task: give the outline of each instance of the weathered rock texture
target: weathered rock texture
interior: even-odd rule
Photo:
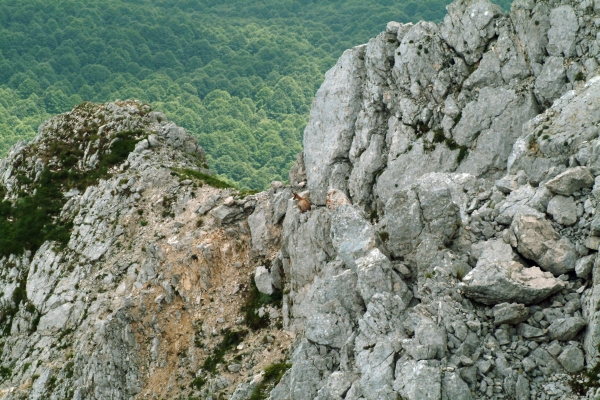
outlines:
[[[600,79],[598,75],[600,3],[589,0],[516,0],[508,15],[487,0],[458,0],[450,5],[444,23],[390,24],[375,40],[345,52],[318,91],[304,137],[304,150],[290,174],[291,188],[275,181],[269,191],[244,198],[234,191],[209,188],[180,175],[185,168],[195,169],[203,155],[182,131],[152,113],[106,109],[114,114],[113,130],[138,120],[149,133],[110,178],[89,186],[84,193],[69,192],[63,215],[75,224],[66,250],[47,242],[36,253],[0,260],[4,307],[12,307],[14,289],[25,284],[28,301],[19,303],[4,338],[1,362],[13,371],[2,383],[3,399],[34,398],[118,399],[186,396],[212,398],[250,399],[261,386],[270,390],[270,400],[324,399],[594,399],[600,392],[574,393],[569,384],[571,375],[600,361],[600,269],[597,254],[600,243]],[[253,276],[262,295],[282,296],[282,304],[260,307],[256,316],[267,318],[267,331],[252,332],[212,370],[199,370],[223,333],[222,325],[241,323],[240,300],[247,277]],[[36,159],[32,148],[20,143],[0,165],[0,181],[12,200],[23,190],[21,173],[34,180]],[[277,385],[258,374],[265,364],[282,361],[292,364]],[[302,213],[292,198],[292,189],[310,197],[312,209]],[[37,143],[61,126],[46,124]]]
[[[234,189],[217,189],[205,183],[205,155],[193,137],[148,106],[129,101],[102,105],[84,104],[45,123],[32,144],[17,143],[6,159],[0,160],[0,187],[8,199],[16,200],[38,184],[41,170],[68,171],[59,149],[79,149],[77,162],[70,163],[70,171],[79,173],[82,181],[98,166],[98,159],[122,133],[137,131],[135,149],[98,181],[91,181],[84,190],[63,188],[64,206],[58,218],[73,223],[66,247],[52,241],[45,242],[35,253],[0,258],[0,399],[75,399],[208,398],[214,393],[229,392],[250,373],[285,357],[274,346],[288,347],[290,339],[273,325],[282,318],[278,309],[260,309],[267,317],[263,331],[247,333],[243,340],[244,356],[234,360],[236,348],[228,353],[215,373],[207,370],[204,363],[227,332],[244,331],[244,315],[239,308],[249,288],[249,275],[260,260],[250,262],[250,240],[256,244],[256,253],[272,255],[275,225],[251,233],[248,216],[254,213],[277,223],[283,215],[277,199],[284,197],[283,214],[292,191],[280,187],[260,195],[272,199],[256,207],[258,200],[253,196],[243,197]],[[276,288],[282,287],[274,277],[277,263],[271,263],[270,284]]]
[[[285,327],[297,333],[291,368],[271,395],[271,399],[472,399],[476,398],[561,399],[586,397],[571,390],[568,375],[597,363],[600,328],[597,306],[600,292],[592,282],[597,276],[595,259],[600,241],[600,223],[595,218],[599,192],[594,178],[600,173],[597,148],[600,141],[600,94],[598,25],[600,6],[592,1],[515,1],[510,14],[503,15],[498,7],[485,0],[453,2],[443,23],[389,24],[386,30],[367,44],[346,51],[318,90],[305,133],[303,154],[295,170],[304,171],[314,210],[303,215],[290,203],[283,223],[281,252],[286,269]],[[339,204],[331,202],[332,193],[345,200]]]

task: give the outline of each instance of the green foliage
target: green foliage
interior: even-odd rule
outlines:
[[[253,331],[268,327],[270,318],[267,312],[260,318],[257,311],[262,307],[271,304],[278,306],[282,306],[283,295],[279,290],[272,295],[267,295],[260,292],[256,286],[253,278],[251,276],[249,284],[249,290],[244,303],[241,309],[245,316],[245,323]]]
[[[389,233],[386,231],[383,231],[379,232],[380,239],[384,242],[387,242],[389,239]]]
[[[0,367],[0,379],[3,381],[9,379],[12,375],[12,369],[7,367],[1,366]]]
[[[301,148],[302,135],[312,99],[324,76],[344,50],[367,41],[383,30],[388,21],[413,22],[420,20],[441,21],[451,0],[396,1],[386,0],[290,0],[170,1],[67,0],[56,2],[7,0],[0,2],[0,157],[17,141],[34,137],[38,125],[52,114],[64,112],[83,101],[102,102],[133,98],[149,103],[195,135],[206,150],[212,168],[242,188],[263,189],[273,180],[285,181],[289,170]],[[508,1],[499,0],[506,9]]]
[[[249,400],[263,400],[269,398],[269,391],[278,384],[281,379],[285,373],[293,365],[285,363],[280,363],[267,366],[264,370],[265,372],[262,381],[257,384],[252,393]]]
[[[76,187],[82,190],[101,179],[109,176],[109,168],[123,162],[134,148],[138,140],[137,136],[143,135],[144,131],[124,131],[115,136],[107,154],[102,154],[97,168],[90,171],[82,171],[64,168],[54,172],[46,168],[41,174],[39,181],[34,183],[30,191],[31,195],[24,194],[14,204],[9,201],[3,201],[0,205],[0,258],[12,254],[22,254],[26,249],[34,252],[47,240],[53,240],[64,247],[68,242],[72,225],[71,221],[61,221],[57,218],[66,200],[62,193],[71,188]],[[54,141],[50,150],[52,154],[62,161],[65,167],[75,165],[82,154],[73,150],[66,142]]]
[[[225,354],[240,344],[248,333],[246,330],[239,331],[233,330],[229,330],[225,332],[223,339],[213,350],[212,354],[205,360],[203,364],[203,368],[215,374],[217,365],[223,363]]]
[[[232,185],[213,176],[203,173],[199,171],[188,169],[174,169],[175,172],[187,178],[192,180],[199,181],[200,185],[205,184],[217,188],[225,189],[228,188],[234,188]]]

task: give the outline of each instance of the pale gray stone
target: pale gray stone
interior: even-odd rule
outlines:
[[[564,5],[553,9],[550,13],[550,21],[551,27],[548,33],[548,46],[547,44],[548,53],[553,56],[562,56],[569,57],[575,55],[575,46],[576,34],[579,28],[577,17],[572,7],[568,5]]]
[[[553,218],[557,222],[562,225],[569,226],[574,225],[577,221],[577,207],[572,197],[568,197],[557,195],[551,199],[548,205],[547,211]]]
[[[565,370],[570,373],[575,373],[580,372],[584,368],[585,362],[584,355],[581,349],[577,346],[567,346],[557,358]]]
[[[255,271],[254,278],[255,283],[257,287],[260,292],[271,296],[274,292],[273,280],[269,271],[263,266],[258,266]]]
[[[593,255],[586,256],[579,259],[576,264],[575,271],[578,277],[587,278],[591,272],[596,258],[596,254],[591,254]]]
[[[396,367],[396,378],[394,382],[394,389],[398,392],[405,398],[409,400],[441,400],[442,392],[442,381],[439,363],[435,361],[409,361]]]
[[[574,192],[584,188],[588,188],[594,186],[594,178],[590,171],[587,167],[577,167],[573,168],[570,168],[565,171],[554,178],[546,182],[545,186],[554,193],[565,196],[571,196]]]
[[[458,373],[454,372],[445,374],[442,383],[442,400],[469,400],[473,399],[471,392],[468,385],[463,381]]]
[[[377,249],[373,249],[370,253],[356,261],[356,268],[358,279],[358,289],[366,305],[376,293],[388,293],[392,291],[392,282],[390,276],[391,268],[391,264],[388,258]]]
[[[353,206],[345,204],[333,210],[331,217],[331,240],[339,255],[349,268],[355,269],[356,264],[356,260],[367,255],[376,245],[375,233],[369,221],[368,223],[365,214]]]
[[[345,189],[341,187],[330,187],[331,174],[338,159],[346,156],[350,149],[355,128],[356,119],[362,103],[361,94],[365,78],[364,59],[366,46],[360,46],[346,51],[335,66],[326,74],[324,82],[316,94],[308,124],[305,130],[303,143],[304,147],[304,161],[308,185],[311,190],[311,202],[318,205],[324,205],[328,188]]]
[[[579,316],[574,317],[560,318],[554,321],[548,328],[548,335],[553,339],[560,340],[564,341],[573,339],[579,332],[582,328],[586,326],[586,322],[583,318]]]
[[[559,280],[553,277],[551,273],[542,271],[536,267],[526,268],[521,264],[513,259],[515,257],[510,246],[499,240],[489,243],[487,248],[479,259],[475,268],[465,276],[459,286],[464,291],[465,295],[485,304],[496,304],[508,302],[515,302],[527,304],[534,304],[544,299],[562,288],[564,284]]]
[[[511,325],[513,324],[517,324],[526,320],[529,316],[529,309],[522,304],[512,303],[502,303],[497,305],[493,307],[494,322],[496,325],[507,324]]]
[[[525,257],[538,263],[540,267],[558,276],[575,268],[576,257],[577,253],[573,244],[567,239],[558,235],[549,222],[534,215],[526,215],[522,214],[515,218],[512,223],[511,227],[518,241],[517,250]]]

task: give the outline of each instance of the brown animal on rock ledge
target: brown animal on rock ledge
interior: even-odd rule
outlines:
[[[306,212],[306,211],[310,210],[311,206],[310,201],[302,197],[298,194],[294,192],[293,193],[293,199],[298,201],[297,205],[301,212],[302,213]]]

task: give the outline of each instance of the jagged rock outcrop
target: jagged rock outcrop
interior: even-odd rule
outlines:
[[[458,0],[450,5],[444,23],[388,24],[386,31],[365,45],[348,50],[330,71],[316,96],[304,137],[304,151],[294,171],[304,171],[313,209],[307,216],[290,206],[283,221],[282,254],[287,280],[284,301],[286,327],[297,334],[292,366],[272,393],[270,399],[426,399],[473,398],[564,399],[586,397],[569,386],[570,374],[596,364],[600,340],[596,305],[600,294],[594,284],[600,228],[596,230],[597,174],[595,142],[599,139],[600,112],[597,27],[600,8],[590,1],[516,1],[508,15],[486,0]],[[332,194],[344,199],[341,205],[331,205]]]
[[[65,180],[60,188],[63,204],[50,223],[62,234],[32,250],[0,259],[3,321],[9,330],[2,339],[2,365],[9,365],[12,373],[2,382],[3,398],[138,398],[185,395],[206,398],[228,395],[239,400],[270,392],[270,400],[322,399],[592,399],[600,393],[569,385],[573,374],[600,362],[600,269],[597,255],[600,244],[599,200],[600,80],[598,67],[600,4],[589,0],[516,0],[508,15],[487,0],[456,0],[442,23],[388,24],[385,31],[365,45],[348,50],[330,71],[316,96],[304,137],[304,150],[290,174],[290,187],[275,181],[267,192],[245,197],[235,190],[210,188],[203,153],[185,132],[138,103],[111,104],[51,120],[31,145],[18,144],[0,164],[2,195],[11,202],[40,183],[47,168],[56,171],[68,164],[82,175],[101,165],[119,140],[136,142],[124,160],[110,164],[102,176],[79,185]],[[84,144],[74,158],[52,156],[51,140],[68,141],[67,132],[79,133]],[[312,209],[302,212],[292,198],[292,189],[311,199]],[[241,292],[261,308],[242,311]],[[222,349],[219,343],[230,343],[220,363],[211,362]],[[259,303],[270,293],[283,303]],[[271,362],[284,362],[262,374],[258,371]],[[243,323],[258,330],[242,333]]]
[[[2,199],[2,241],[18,250],[6,256],[7,248],[0,248],[0,399],[64,399],[209,398],[215,393],[231,393],[236,385],[271,363],[283,361],[281,353],[273,351],[273,346],[287,347],[291,339],[274,326],[281,321],[280,307],[259,304],[252,310],[263,330],[254,332],[245,327],[245,313],[239,309],[251,290],[247,276],[262,260],[250,255],[250,241],[265,243],[256,256],[277,254],[277,246],[270,241],[278,234],[275,226],[261,234],[251,233],[249,217],[253,212],[277,224],[282,217],[281,204],[292,191],[278,186],[259,196],[244,196],[235,189],[218,189],[210,185],[227,186],[210,175],[203,151],[192,136],[146,105],[130,101],[98,105],[86,103],[43,124],[32,143],[18,143],[0,163],[0,192]],[[38,233],[19,221],[34,223],[18,210],[32,202],[29,213],[44,209],[48,214],[35,214],[47,221]],[[219,353],[223,342],[229,343],[229,353]],[[271,264],[270,277],[282,264]],[[274,197],[271,202],[262,202],[262,196]],[[270,283],[280,289],[282,281]],[[18,236],[24,228],[28,236]]]

